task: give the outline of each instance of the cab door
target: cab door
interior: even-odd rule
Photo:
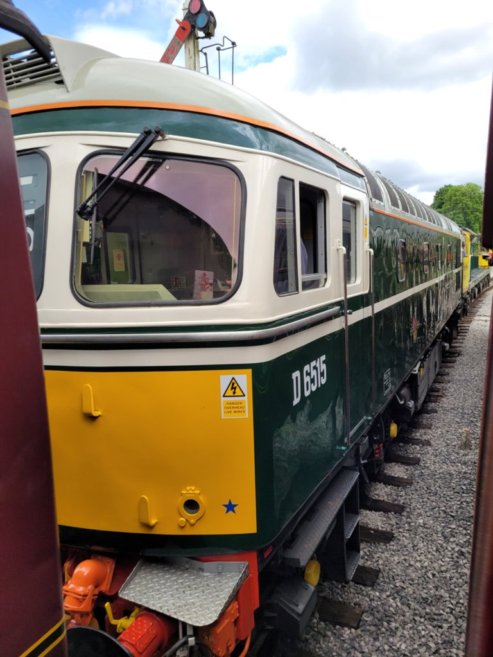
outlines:
[[[347,442],[351,443],[359,436],[366,426],[367,420],[371,413],[375,386],[374,339],[375,333],[374,308],[371,285],[372,252],[369,247],[369,212],[367,196],[361,191],[342,185],[340,278],[341,282],[345,320],[345,337],[344,346],[347,431]]]

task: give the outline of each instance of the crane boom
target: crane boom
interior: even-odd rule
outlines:
[[[198,40],[197,32],[201,32],[207,38],[214,36],[216,25],[216,20],[213,12],[207,9],[203,0],[190,0],[184,4],[184,16],[182,21],[177,19],[178,27],[160,60],[163,63],[172,64],[184,44],[188,42],[191,37],[194,41],[186,56],[186,66],[198,71],[200,67],[199,63]]]
[[[159,62],[170,64],[172,64],[181,49],[183,45],[190,35],[192,30],[192,27],[189,21],[185,20],[179,21],[177,18],[178,27],[175,33],[162,56]]]

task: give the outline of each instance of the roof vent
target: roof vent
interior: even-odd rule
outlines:
[[[32,50],[28,51],[24,51],[11,53],[2,57],[3,70],[7,89],[12,89],[20,87],[24,85],[50,80],[57,82],[63,82],[62,75],[52,50],[49,64],[36,52]]]

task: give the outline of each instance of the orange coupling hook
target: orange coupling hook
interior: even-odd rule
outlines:
[[[90,559],[80,562],[75,568],[71,578],[63,587],[64,600],[63,604],[64,610],[71,618],[68,626],[92,625],[95,601],[99,593],[108,593],[111,583],[115,566],[115,560],[108,557],[95,556]]]

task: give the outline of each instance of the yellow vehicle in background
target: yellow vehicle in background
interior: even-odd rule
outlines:
[[[487,250],[481,245],[481,236],[466,228],[462,228],[463,244],[463,273],[462,290],[464,295],[475,298],[481,290],[489,284],[489,267],[492,260],[493,253],[491,249]]]

